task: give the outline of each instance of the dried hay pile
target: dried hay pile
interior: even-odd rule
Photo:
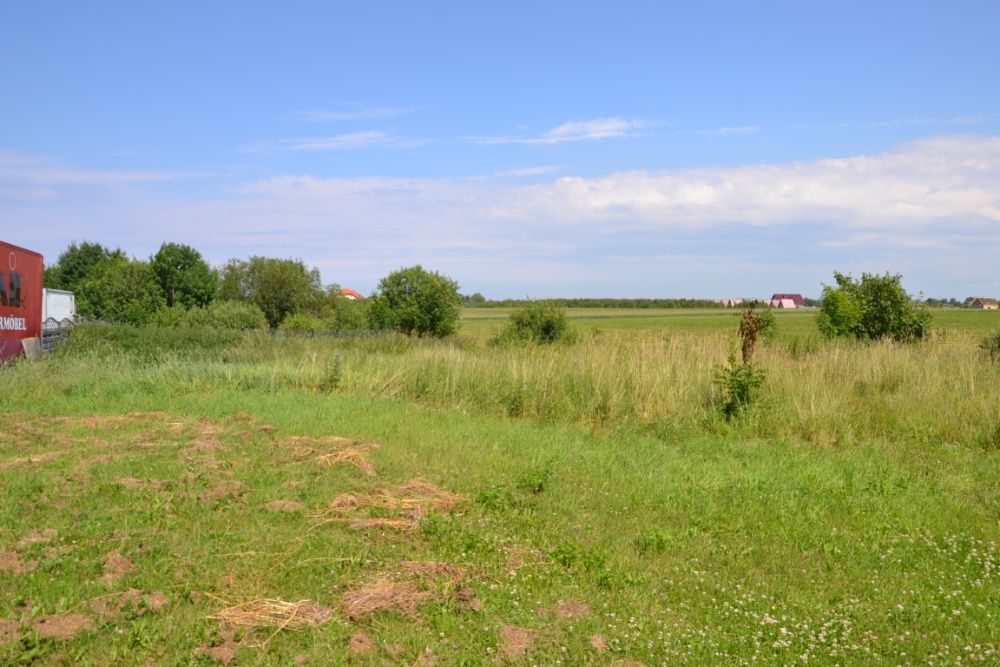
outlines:
[[[312,513],[317,525],[335,522],[347,522],[353,529],[390,528],[401,530],[414,530],[422,519],[432,510],[449,511],[466,499],[420,479],[415,479],[393,490],[383,489],[370,494],[340,494],[325,509]],[[371,516],[371,510],[378,512],[378,516]],[[367,512],[367,516],[360,515]]]
[[[227,607],[210,617],[218,620],[229,627],[294,629],[318,626],[333,619],[333,610],[307,600],[288,602],[278,599],[259,599]]]

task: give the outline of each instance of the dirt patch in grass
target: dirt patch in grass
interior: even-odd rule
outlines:
[[[140,606],[139,605],[143,595],[141,589],[131,588],[124,591],[114,593],[98,597],[91,600],[89,604],[90,610],[99,616],[106,617],[113,617],[121,615],[125,610]]]
[[[436,579],[445,579],[453,583],[460,581],[466,577],[466,568],[461,566],[449,563],[436,561],[404,561],[400,563],[400,567],[403,574],[408,577],[422,577]]]
[[[41,464],[53,461],[59,456],[59,452],[46,452],[26,457],[18,457],[7,460],[5,467],[11,467],[28,464],[33,465]]]
[[[535,635],[534,631],[516,626],[506,625],[500,629],[500,651],[503,657],[510,659],[518,657],[525,654],[531,647],[535,639]]]
[[[591,615],[591,607],[585,603],[577,602],[567,602],[550,609],[543,609],[538,611],[538,615],[542,617],[554,617],[560,619],[574,619],[585,618]]]
[[[32,560],[22,561],[20,555],[16,552],[4,552],[0,554],[0,572],[6,572],[15,575],[20,575],[32,572],[37,568],[38,562]]]
[[[239,500],[246,492],[246,486],[241,482],[233,480],[223,482],[212,488],[201,492],[198,496],[202,503],[210,505],[220,500],[227,499]]]
[[[599,653],[603,653],[607,652],[608,648],[607,642],[604,636],[600,634],[596,634],[590,637],[590,646]]]
[[[16,549],[25,549],[37,544],[46,544],[50,543],[56,539],[58,535],[57,529],[45,529],[41,531],[32,530],[16,544]]]
[[[136,569],[135,565],[116,550],[106,555],[104,561],[103,574],[99,581],[105,584],[113,584],[127,574],[134,572]]]
[[[482,608],[482,602],[477,596],[475,590],[469,587],[465,587],[455,590],[452,597],[456,609],[479,612]]]
[[[230,629],[224,628],[221,633],[222,637],[221,643],[210,645],[206,645],[195,649],[194,656],[199,656],[204,655],[227,666],[235,657],[239,649],[239,645],[234,639],[234,632]]]
[[[0,646],[9,643],[20,640],[19,625],[18,621],[14,619],[0,618]]]
[[[213,438],[199,438],[191,441],[190,446],[181,450],[181,454],[190,455],[200,454],[208,452],[213,452],[228,451],[228,447],[225,443]]]
[[[73,639],[81,632],[94,629],[95,625],[91,619],[81,614],[72,613],[70,614],[39,616],[31,621],[31,626],[41,637],[63,641],[68,641]]]
[[[161,591],[155,591],[145,596],[144,601],[148,608],[153,611],[160,611],[168,602],[166,595]]]
[[[144,480],[127,476],[116,479],[117,484],[127,489],[134,490],[162,490],[164,485],[161,481],[155,480]]]
[[[286,513],[295,513],[305,508],[302,502],[291,500],[274,500],[264,504],[264,508],[272,511],[276,511]]]
[[[372,640],[363,631],[359,630],[350,637],[348,644],[348,652],[355,655],[362,654],[369,654],[375,652],[375,646]]]

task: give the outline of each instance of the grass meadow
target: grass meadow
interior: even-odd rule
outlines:
[[[937,311],[933,339],[912,346],[823,341],[810,312],[778,313],[777,334],[757,351],[767,377],[759,401],[733,421],[722,419],[713,372],[737,348],[733,311],[570,311],[577,341],[549,346],[491,346],[508,312],[467,310],[458,336],[442,341],[387,336],[356,339],[250,336],[204,332],[79,330],[70,344],[48,359],[2,370],[0,379],[0,664],[466,665],[713,665],[998,664],[1000,654],[1000,366],[979,351],[979,339],[1000,327],[1000,312]]]

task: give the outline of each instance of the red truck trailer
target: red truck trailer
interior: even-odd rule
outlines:
[[[41,334],[43,275],[43,257],[38,253],[0,241],[0,362],[22,354],[25,348],[24,339],[38,339]]]

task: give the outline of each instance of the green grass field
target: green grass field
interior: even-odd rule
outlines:
[[[0,664],[432,665],[997,664],[1000,643],[1000,367],[978,351],[979,338],[1000,326],[998,313],[936,312],[937,337],[919,345],[831,343],[816,337],[812,313],[778,313],[778,335],[758,352],[768,377],[758,405],[733,422],[720,417],[712,370],[735,348],[735,314],[725,311],[573,311],[580,339],[570,346],[496,348],[487,344],[507,313],[470,309],[455,340],[442,342],[388,337],[352,340],[148,334],[128,352],[106,332],[81,335],[53,358],[0,371]]]

